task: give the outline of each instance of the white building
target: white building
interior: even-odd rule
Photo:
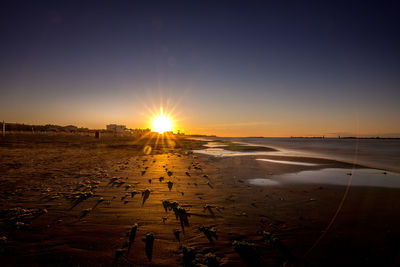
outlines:
[[[107,132],[108,131],[110,131],[118,133],[122,133],[126,130],[126,126],[124,125],[108,124],[110,125],[106,125]]]

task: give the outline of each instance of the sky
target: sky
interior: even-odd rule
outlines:
[[[395,1],[116,1],[5,1],[0,2],[0,120],[33,124],[76,125],[82,127],[103,128],[110,123],[123,124],[130,128],[143,128],[151,126],[150,117],[161,108],[175,119],[175,128],[187,133],[214,134],[221,136],[330,136],[347,135],[400,137],[400,11],[400,5]]]

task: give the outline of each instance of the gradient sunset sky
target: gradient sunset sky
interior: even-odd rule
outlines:
[[[93,128],[103,128],[110,123],[124,124],[131,128],[148,127],[151,112],[157,112],[161,106],[176,119],[176,127],[188,133],[216,134],[223,136],[274,136],[347,135],[400,136],[400,10],[398,1],[263,1],[256,2],[239,1],[0,1],[0,120],[22,123],[72,125]]]

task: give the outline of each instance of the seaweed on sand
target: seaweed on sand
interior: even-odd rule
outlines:
[[[182,245],[181,247],[183,259],[182,265],[185,266],[195,267],[199,266],[218,267],[220,264],[220,259],[214,254],[210,252],[207,253],[204,250],[202,253],[198,253],[197,249],[190,247],[189,247]],[[204,255],[205,252],[206,254]],[[196,256],[198,255],[199,257]]]
[[[81,219],[89,214],[92,210],[92,208],[86,208],[88,209],[84,209],[82,212],[82,214],[80,218]]]
[[[220,262],[218,258],[215,254],[211,253],[207,253],[205,256],[205,259],[204,264],[209,267],[218,267],[220,264]]]
[[[179,207],[179,203],[176,201],[172,201],[174,202],[170,202],[170,210],[173,210],[175,212],[178,207]]]
[[[186,170],[185,174],[190,177],[191,176],[189,172],[187,171]]]
[[[213,185],[209,182],[207,182],[207,185],[212,189],[214,189]]]
[[[129,235],[128,252],[128,256],[130,251],[130,250],[133,243],[135,239],[138,226],[139,225],[135,223],[132,227],[130,232]]]
[[[100,203],[104,202],[104,198],[102,197],[101,196],[92,208],[93,209],[95,209]]]
[[[125,249],[116,249],[115,251],[114,264],[118,263],[118,259],[119,260],[121,256],[123,256],[126,251]]]
[[[254,249],[255,245],[254,243],[243,241],[238,240],[234,240],[232,244],[235,250],[240,256],[247,264],[249,266],[264,266],[260,257]]]
[[[94,196],[94,193],[92,191],[89,191],[85,192],[81,192],[73,193],[72,196],[74,200],[73,204],[70,209],[72,209],[80,203],[85,200],[90,198]]]
[[[196,258],[196,253],[195,249],[190,247],[184,246],[182,246],[181,249],[182,249],[183,259],[183,265],[186,266],[192,266],[196,264],[195,262]]]
[[[141,192],[137,190],[135,190],[131,192],[131,198],[135,198],[133,197],[137,194],[140,194]]]
[[[179,229],[175,229],[174,228],[173,233],[176,239],[180,242],[180,235],[181,231]]]
[[[161,176],[160,178],[159,176],[159,180],[161,183],[164,179],[165,178]]]
[[[163,199],[162,204],[165,210],[165,212],[167,212],[170,206],[170,201],[166,200],[164,200]]]
[[[142,205],[144,205],[146,201],[149,197],[150,195],[150,191],[151,193],[150,189],[145,189],[142,193]]]
[[[130,194],[129,193],[125,193],[121,198],[121,202],[122,201],[127,198]]]
[[[212,243],[214,242],[213,238],[215,238],[215,240],[218,240],[218,237],[216,232],[216,228],[214,227],[205,226],[201,226],[200,228],[199,226],[199,231],[203,233],[206,236],[210,243]]]
[[[125,186],[125,190],[127,190],[131,188],[132,186],[133,185],[129,185],[129,184]]]
[[[121,178],[118,177],[112,177],[110,180],[109,185],[114,183],[115,182]]]
[[[282,252],[284,260],[285,259],[291,259],[292,257],[292,255],[287,247],[282,243],[280,239],[271,233],[267,231],[263,231],[262,236],[263,234],[263,240],[268,242],[271,246],[272,247],[276,248]]]
[[[189,222],[188,217],[191,215],[187,213],[186,209],[181,207],[176,207],[178,208],[174,209],[176,215],[179,219],[181,224],[182,230],[184,233],[184,228],[185,226],[189,226]]]
[[[155,240],[153,233],[147,233],[145,237],[143,240],[145,243],[145,251],[149,261],[151,261],[152,257],[153,250],[154,238]]]
[[[109,186],[111,184],[112,187],[116,186],[118,187],[123,186],[121,185],[125,183],[122,179],[122,177],[112,177],[110,180],[109,184],[108,182]]]
[[[118,187],[118,188],[122,186],[124,183],[125,185],[125,181],[120,181],[117,183],[115,183],[116,187]],[[113,185],[114,187],[114,184]]]
[[[173,186],[173,182],[172,181],[168,181],[167,184],[169,190],[170,192]]]
[[[48,213],[47,209],[31,209],[15,208],[11,208],[13,209],[1,210],[0,212],[0,216],[2,220],[7,223],[14,224],[18,223],[19,222],[23,222],[23,224],[32,222],[34,220],[40,216]]]
[[[214,211],[212,209],[217,207],[213,206],[206,204],[207,205],[203,206],[203,212],[208,211],[214,218],[215,214]]]
[[[185,226],[189,226],[189,222],[188,217],[190,217],[190,215],[186,210],[186,209],[179,205],[179,203],[175,201],[171,202],[167,200],[163,200],[162,203],[163,206],[166,212],[172,210],[174,211],[176,218],[180,220],[181,228],[182,226],[182,230],[184,233],[184,228]]]

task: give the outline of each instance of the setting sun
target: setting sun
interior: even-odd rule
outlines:
[[[152,131],[157,132],[160,134],[163,134],[164,132],[173,131],[173,125],[172,121],[169,117],[164,115],[162,111],[161,111],[159,115],[158,115],[153,119],[152,130]]]

